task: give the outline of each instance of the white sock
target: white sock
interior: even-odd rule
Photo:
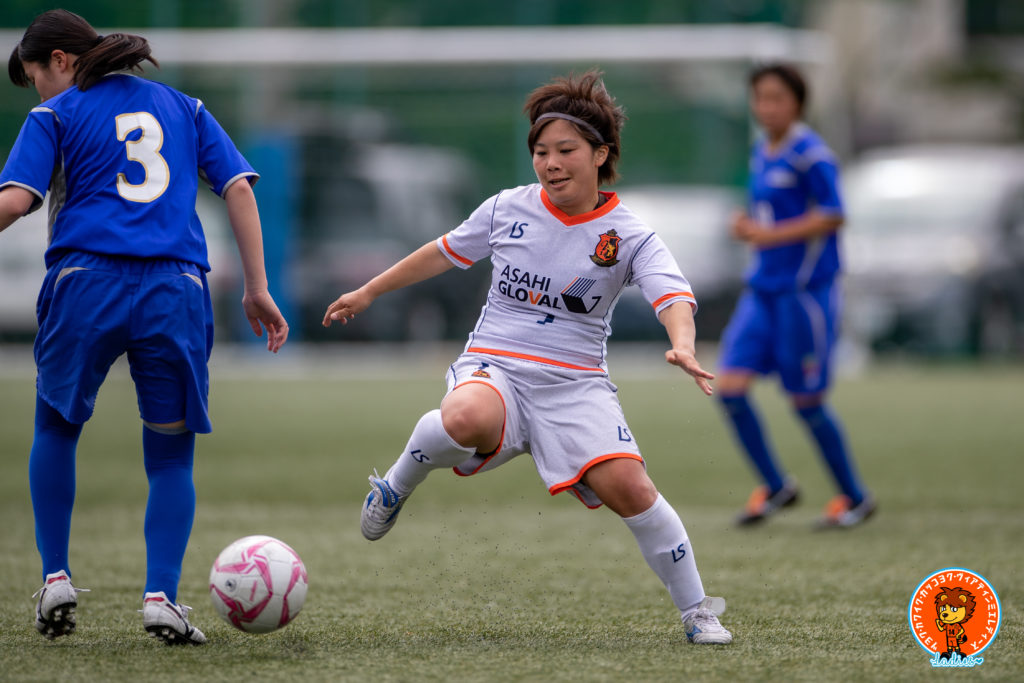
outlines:
[[[685,529],[677,513],[659,492],[657,500],[650,508],[638,515],[622,519],[634,534],[644,559],[666,586],[674,603],[680,611],[684,619],[696,609],[705,596],[704,591]]]
[[[440,410],[435,409],[422,416],[413,431],[404,451],[388,471],[384,477],[399,496],[407,496],[421,483],[433,469],[452,467],[462,463],[475,453],[475,448],[466,448],[461,446],[448,435],[443,426]]]

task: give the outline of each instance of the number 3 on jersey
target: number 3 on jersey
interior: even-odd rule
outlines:
[[[158,121],[148,112],[125,113],[116,117],[116,131],[118,140],[125,143],[127,158],[142,165],[146,176],[141,184],[131,184],[123,172],[117,174],[117,192],[125,199],[133,202],[146,203],[154,201],[164,193],[169,183],[169,169],[165,160],[159,153],[163,143],[163,131]],[[137,139],[129,140],[128,136],[135,130],[142,131]]]

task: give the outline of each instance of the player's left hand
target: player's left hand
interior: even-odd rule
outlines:
[[[673,349],[667,350],[665,356],[668,363],[678,366],[694,378],[695,382],[705,395],[711,396],[714,393],[709,381],[715,378],[713,374],[704,370],[700,365],[693,354],[687,351]]]
[[[267,329],[267,349],[276,354],[286,341],[288,334],[288,324],[268,291],[264,290],[254,292],[246,291],[243,295],[243,306],[246,316],[255,335],[262,336],[262,326]]]

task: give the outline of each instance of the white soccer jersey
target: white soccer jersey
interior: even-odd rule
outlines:
[[[439,248],[457,266],[464,269],[486,256],[492,259],[491,287],[477,323],[470,335],[465,352],[508,356],[576,369],[606,371],[606,344],[614,305],[627,285],[637,284],[656,314],[674,302],[685,301],[697,308],[691,288],[664,242],[612,193],[603,193],[608,200],[595,211],[571,217],[552,204],[539,183],[503,191],[484,202],[462,225],[436,240]]]

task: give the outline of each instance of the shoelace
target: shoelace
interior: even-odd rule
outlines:
[[[49,586],[44,586],[37,590],[32,596],[32,598],[38,597]],[[72,589],[77,593],[86,592],[91,592],[91,589],[83,588],[78,588],[72,585]]]
[[[691,623],[699,629],[697,630],[705,630],[699,627],[707,626],[712,627],[720,627],[716,617],[712,611],[705,608],[701,608],[696,611],[691,618]]]
[[[389,509],[393,508],[399,501],[399,497],[391,488],[387,480],[380,477],[375,467],[373,477],[369,478],[371,484],[375,490],[381,492],[382,500],[380,502],[381,507]],[[378,481],[383,482],[383,486],[374,482],[374,478]]]
[[[188,614],[194,609],[189,606],[182,604],[176,604],[167,600],[166,603],[171,609],[176,609],[180,616],[186,623],[190,625],[188,618]],[[144,609],[138,609],[137,613],[144,613]]]

